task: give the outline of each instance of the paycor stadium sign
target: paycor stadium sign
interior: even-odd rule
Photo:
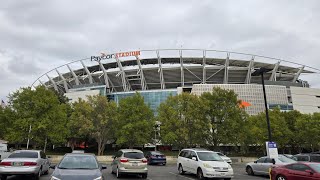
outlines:
[[[100,62],[101,60],[108,59],[115,59],[121,57],[137,56],[141,55],[140,54],[140,51],[131,51],[129,52],[123,52],[111,54],[101,53],[101,56],[91,56],[91,61],[96,61]]]

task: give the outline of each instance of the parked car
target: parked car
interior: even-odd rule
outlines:
[[[289,154],[280,154],[278,155],[282,155],[288,158],[292,159],[293,157],[293,155]]]
[[[274,180],[311,180],[320,179],[320,165],[319,163],[305,162],[296,162],[298,163],[287,164],[289,165],[276,166],[272,167],[271,172],[271,179]]]
[[[166,156],[162,153],[158,151],[150,151],[146,153],[145,157],[147,158],[148,162],[148,164],[159,164],[166,165]]]
[[[34,177],[35,179],[39,179],[42,174],[48,174],[49,169],[50,165],[50,161],[46,156],[44,152],[39,150],[19,150],[15,151],[5,159],[2,160],[0,164],[0,170],[1,180],[6,180],[7,176],[14,175],[30,175]]]
[[[111,163],[112,168],[111,172],[116,175],[117,178],[119,178],[124,174],[131,174],[140,175],[145,179],[147,178],[148,172],[147,164],[147,160],[144,156],[143,152],[139,150],[133,149],[122,149],[117,152],[113,158],[112,165]]]
[[[196,174],[199,179],[210,178],[222,178],[226,180],[230,180],[234,175],[231,165],[226,162],[215,152],[203,149],[192,148],[190,149],[184,149],[180,152],[178,157],[177,164],[179,174],[184,174],[185,172],[189,172],[193,174]]]
[[[275,159],[269,158],[267,156],[259,158],[258,160],[246,164],[246,171],[248,175],[269,175],[269,169],[274,165],[283,165],[293,163],[297,162],[296,161],[292,159],[286,157],[282,155],[279,155],[278,158],[273,158]]]
[[[228,157],[224,154],[220,152],[216,152],[223,160],[230,164],[232,164],[232,162],[231,158]]]
[[[293,159],[297,161],[308,162],[320,162],[320,154],[306,153],[304,154],[298,154],[293,156]]]
[[[62,180],[66,179],[79,180],[89,180],[87,179],[96,180],[102,180],[106,179],[104,178],[102,170],[106,169],[108,167],[105,165],[99,164],[94,154],[80,153],[69,153],[64,155],[64,156],[58,164],[49,167],[54,169],[54,172],[52,173],[51,180]]]

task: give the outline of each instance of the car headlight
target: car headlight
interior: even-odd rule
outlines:
[[[93,179],[94,180],[102,180],[102,179],[101,175],[100,177]]]
[[[50,180],[62,180],[56,177],[52,176]]]
[[[206,168],[212,168],[209,164],[203,163],[203,166]]]

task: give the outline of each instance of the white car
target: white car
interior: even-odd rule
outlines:
[[[44,152],[39,150],[17,150],[12,153],[9,157],[1,161],[0,166],[0,170],[1,180],[6,180],[7,176],[16,175],[28,175],[32,176],[36,179],[40,179],[41,174],[48,174],[49,169],[50,165],[50,161],[46,156]]]
[[[189,172],[195,174],[196,174],[199,179],[210,178],[217,178],[226,180],[230,180],[234,175],[231,165],[226,162],[215,152],[203,149],[193,148],[189,149],[183,149],[179,154],[177,162],[177,166],[178,168],[179,174],[184,174],[185,172]]]
[[[216,152],[223,160],[230,164],[232,164],[232,162],[231,158],[228,157],[224,154],[220,152]]]

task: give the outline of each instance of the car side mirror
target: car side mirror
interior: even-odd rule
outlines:
[[[257,163],[257,161],[254,161],[254,163]]]
[[[107,169],[107,165],[103,164],[101,164],[101,169]]]
[[[305,170],[305,172],[310,173],[308,174],[313,175],[313,171],[309,170]]]
[[[56,167],[56,165],[55,164],[51,164],[50,167],[51,169],[55,169]]]
[[[276,163],[275,159],[272,159],[272,164],[276,164]]]
[[[197,157],[193,156],[192,159],[193,160],[197,161]]]

